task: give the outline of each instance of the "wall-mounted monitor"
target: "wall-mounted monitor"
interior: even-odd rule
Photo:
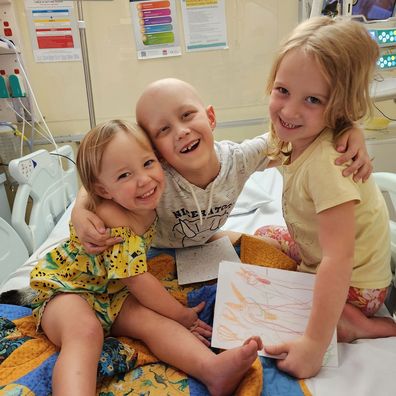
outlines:
[[[313,0],[311,6],[311,17],[315,16],[324,15],[332,17],[343,15],[352,15],[352,6],[354,2],[353,0]]]
[[[396,0],[312,0],[311,7],[311,16],[325,15],[333,17],[344,15],[363,16],[368,21],[386,20],[396,15]]]
[[[368,21],[375,20],[384,20],[388,19],[394,15],[395,9],[396,0],[354,0],[352,7],[352,15],[363,15]]]

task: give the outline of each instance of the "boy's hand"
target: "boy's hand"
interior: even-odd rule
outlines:
[[[309,378],[317,374],[321,368],[324,354],[323,347],[319,342],[315,341],[304,335],[297,339],[283,344],[268,346],[264,346],[264,351],[269,354],[274,355],[280,355],[286,353],[286,358],[278,360],[277,364],[277,368],[299,379]]]
[[[361,129],[355,126],[344,133],[336,139],[336,148],[338,152],[345,153],[335,160],[336,165],[341,165],[350,160],[354,160],[348,167],[343,170],[343,175],[346,176],[353,174],[353,178],[355,182],[362,180],[363,182],[367,180],[373,171],[373,165],[367,150],[363,133]]]
[[[101,253],[109,247],[115,244],[123,241],[123,239],[119,237],[115,238],[111,237],[109,230],[105,228],[103,221],[94,213],[88,210],[80,208],[77,212],[72,211],[72,222],[78,238],[88,254],[97,254]]]

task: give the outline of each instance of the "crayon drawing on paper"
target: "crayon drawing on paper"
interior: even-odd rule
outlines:
[[[313,289],[315,276],[311,274],[245,264],[224,261],[220,263],[215,309],[212,340],[212,346],[224,349],[228,349],[241,345],[243,341],[253,335],[260,335],[264,344],[278,344],[297,337],[303,334],[308,321],[312,305]],[[325,356],[323,365],[332,366],[338,366],[336,337],[335,333]]]

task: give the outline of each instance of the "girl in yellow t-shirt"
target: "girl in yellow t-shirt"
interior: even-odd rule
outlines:
[[[286,357],[278,362],[279,368],[299,378],[311,377],[320,370],[324,355],[336,327],[339,341],[350,342],[358,338],[371,338],[396,336],[396,324],[391,319],[373,316],[384,301],[391,279],[389,222],[385,202],[371,177],[364,183],[355,183],[352,178],[342,178],[334,163],[337,156],[333,141],[364,116],[370,108],[369,85],[379,52],[378,46],[360,22],[318,17],[309,19],[298,26],[280,48],[269,77],[268,90],[270,94],[269,111],[272,125],[270,142],[274,149],[272,155],[283,155],[283,214],[292,238],[297,245],[301,259],[299,271],[316,273],[312,311],[304,334],[295,340],[281,345],[265,346],[265,350],[271,354],[286,353]]]

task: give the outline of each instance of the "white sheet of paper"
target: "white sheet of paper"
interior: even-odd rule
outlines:
[[[228,349],[242,345],[243,341],[254,335],[260,336],[264,344],[271,345],[282,343],[302,335],[306,327],[312,306],[313,291],[315,275],[311,274],[232,262],[220,262],[219,270],[212,338],[212,346],[217,348]],[[323,361],[323,366],[338,367],[338,358],[336,334],[334,334]],[[260,350],[259,355],[267,356],[264,352]]]
[[[218,275],[219,263],[223,260],[227,260],[236,262],[240,261],[236,252],[228,237],[224,237],[214,241],[200,246],[180,249],[176,249],[176,262],[178,279],[178,283],[181,285],[211,280],[216,279]]]

